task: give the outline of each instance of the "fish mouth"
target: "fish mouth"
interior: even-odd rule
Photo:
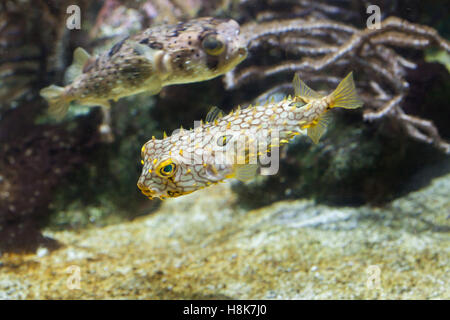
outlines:
[[[193,191],[182,192],[178,191],[168,190],[167,193],[162,194],[147,187],[143,184],[139,182],[138,182],[137,186],[145,196],[147,196],[151,201],[155,198],[160,198],[158,199],[164,200],[167,198],[173,198],[181,196],[187,194],[191,193]]]
[[[137,185],[141,192],[151,200],[156,196],[157,198],[157,196],[154,191],[150,189],[141,183],[139,182]]]

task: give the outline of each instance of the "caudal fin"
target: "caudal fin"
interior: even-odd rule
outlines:
[[[44,88],[40,90],[40,95],[45,99],[46,99],[49,105],[49,109],[48,110],[49,114],[57,119],[62,119],[66,114],[68,110],[70,101],[64,96],[64,88],[55,85],[51,85],[51,86]]]
[[[361,107],[363,104],[362,100],[358,97],[355,86],[352,72],[350,72],[339,84],[338,86],[330,95],[331,100],[330,107],[335,108],[355,109]]]

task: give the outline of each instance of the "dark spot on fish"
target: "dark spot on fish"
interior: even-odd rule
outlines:
[[[177,24],[175,31],[176,30],[178,32],[182,32],[186,30],[186,27],[184,23],[181,23]]]
[[[149,43],[149,39],[147,38],[146,38],[142,40],[138,43],[143,44],[148,44]]]
[[[114,54],[118,52],[124,43],[128,38],[129,37],[126,37],[120,41],[113,46],[108,53],[109,58],[110,57],[114,55]]]
[[[218,65],[219,61],[219,59],[217,57],[208,55],[207,60],[207,67],[211,70],[216,69]]]
[[[163,49],[163,44],[159,42],[151,42],[149,46],[153,49],[155,49],[159,50]]]

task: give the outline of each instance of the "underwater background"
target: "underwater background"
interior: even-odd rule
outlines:
[[[356,0],[324,1],[302,0],[180,0],[30,1],[8,0],[0,3],[0,299],[92,298],[199,299],[450,299],[450,107],[450,19],[448,1],[371,1],[380,8],[381,20],[394,16],[415,24],[395,26],[389,34],[367,31],[369,2]],[[211,106],[218,106],[225,111],[293,93],[289,83],[297,71],[311,87],[330,92],[349,71],[354,72],[357,89],[366,104],[360,110],[336,112],[324,138],[316,145],[302,135],[280,150],[280,171],[274,176],[260,176],[248,183],[231,180],[182,197],[165,200],[148,200],[135,186],[141,172],[141,146],[153,136],[160,137],[180,127],[191,128],[195,120],[204,119]],[[154,25],[182,21],[204,16],[235,19],[250,37],[248,57],[228,74],[208,81],[164,87],[158,95],[133,95],[112,103],[111,118],[112,139],[107,141],[101,136],[102,110],[73,104],[63,121],[47,116],[47,102],[39,96],[39,90],[53,83],[61,84],[75,48],[82,47],[89,52],[101,53],[125,36]],[[67,28],[68,6],[78,4],[81,14],[81,30]],[[81,272],[79,288],[71,288],[68,282],[73,266]],[[321,30],[328,23],[336,26],[332,32]]]

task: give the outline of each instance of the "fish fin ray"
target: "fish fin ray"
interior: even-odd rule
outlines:
[[[77,77],[83,73],[83,68],[87,62],[91,57],[91,55],[81,47],[79,47],[75,49],[73,56],[73,60],[72,64],[67,70],[64,76],[64,82],[67,84],[71,83]]]
[[[317,124],[308,128],[307,131],[307,135],[310,137],[314,144],[318,144],[318,141],[319,143],[321,137],[325,134],[328,123],[331,121],[331,115],[328,113],[326,113],[320,117]]]
[[[215,106],[212,106],[206,116],[205,121],[208,122],[212,122],[215,120],[220,119],[223,115],[223,111],[219,108]]]
[[[355,109],[361,107],[363,104],[362,100],[358,96],[356,90],[352,72],[350,72],[339,84],[337,88],[330,94],[330,101],[331,99],[330,107],[335,108]]]
[[[248,182],[252,180],[256,176],[258,167],[260,167],[256,164],[236,164],[234,170],[234,175],[233,177],[240,181],[244,182]]]
[[[40,95],[48,102],[49,106],[48,112],[50,115],[60,121],[66,114],[68,110],[70,101],[64,96],[65,88],[54,85],[52,85],[47,87],[40,90]]]
[[[311,98],[318,99],[323,97],[323,96],[306,85],[300,78],[298,74],[295,74],[293,82],[293,84],[295,92],[295,96],[297,96],[307,98]]]

